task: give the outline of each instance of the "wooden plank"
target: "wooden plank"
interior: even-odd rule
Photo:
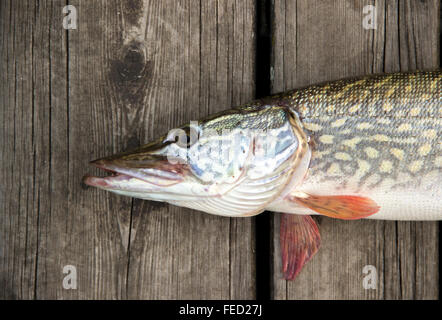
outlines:
[[[306,0],[290,1],[274,0],[274,11],[272,69],[273,67],[272,91],[277,92],[318,82],[357,75],[438,67],[439,59],[439,1],[335,1]],[[322,238],[322,247],[317,255],[307,265],[294,282],[287,282],[282,279],[279,251],[279,215],[275,214],[273,225],[274,267],[272,289],[272,299],[438,299],[438,222],[338,221],[322,217],[318,219]],[[362,269],[366,264],[377,267],[378,279],[377,290],[364,290]],[[375,5],[377,10],[377,30],[367,30],[363,28],[363,7],[370,4]]]
[[[0,49],[2,78],[0,85],[2,136],[1,186],[0,243],[0,298],[77,299],[139,299],[250,299],[255,297],[254,219],[232,219],[212,216],[186,209],[121,197],[81,185],[81,178],[85,173],[100,174],[88,165],[89,160],[133,147],[157,137],[176,126],[251,99],[254,95],[254,41],[255,5],[253,0],[242,1],[224,0],[215,2],[199,1],[90,1],[82,0],[68,1],[77,9],[78,29],[66,31],[62,27],[64,1],[11,1],[0,3],[2,45]],[[63,289],[63,269],[68,264],[77,268],[77,290]]]
[[[154,61],[153,80],[159,83],[147,100],[146,105],[151,106],[150,129],[146,134],[149,139],[173,127],[248,100],[253,96],[254,80],[253,66],[254,56],[253,45],[254,5],[253,1],[238,2],[232,1],[206,2],[184,1],[153,1],[149,3],[145,41],[150,47],[150,59]],[[213,216],[183,208],[165,207],[155,210],[149,209],[150,203],[135,200],[133,225],[136,232],[131,235],[131,254],[129,276],[129,297],[152,298],[228,299],[233,298],[249,299],[254,297],[254,237],[252,219],[236,220]]]
[[[47,182],[38,175],[47,176],[48,169],[45,163],[48,158],[48,153],[44,143],[45,138],[40,135],[43,129],[35,118],[33,94],[34,71],[40,67],[33,64],[32,50],[34,38],[34,27],[26,22],[34,20],[34,11],[27,7],[27,3],[15,1],[3,1],[0,3],[1,27],[0,31],[2,42],[0,53],[2,62],[0,66],[2,78],[0,82],[1,115],[0,120],[2,133],[0,139],[1,150],[0,173],[2,182],[0,196],[1,209],[0,222],[0,296],[7,298],[30,298],[34,296],[35,273],[37,245],[37,234],[38,214],[39,210],[48,210],[47,202],[40,201],[40,194],[48,189]],[[47,102],[47,94],[39,91],[34,99]],[[47,111],[47,105],[43,104],[39,106]],[[47,116],[42,112],[41,117]]]

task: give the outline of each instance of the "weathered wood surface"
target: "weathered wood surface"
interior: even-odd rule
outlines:
[[[255,70],[256,10],[254,0],[238,1],[75,0],[68,2],[78,9],[78,29],[66,31],[62,27],[64,0],[32,1],[1,0],[0,5],[0,147],[0,299],[76,299],[80,298],[123,299],[247,299],[256,297],[255,268],[255,235],[253,219],[231,219],[212,216],[190,210],[122,197],[81,185],[81,177],[86,173],[99,174],[99,170],[88,166],[89,160],[127,149],[148,141],[178,125],[253,98]],[[436,67],[439,60],[438,26],[439,0],[414,1],[274,0],[273,17],[272,92],[352,75]],[[319,217],[323,247],[293,283],[281,279],[278,236],[280,216],[276,213],[272,228],[274,235],[272,299],[434,299],[438,297],[438,223],[426,222],[338,221]],[[376,4],[378,17],[377,30],[362,29],[363,6],[367,4]],[[364,290],[362,267],[373,264],[378,270],[378,290]],[[65,290],[62,285],[65,265],[76,266],[78,279],[77,290]]]
[[[291,1],[275,0],[274,5],[272,66],[273,70],[272,91],[277,92],[318,82],[357,75],[438,67],[439,59],[439,1],[338,1],[305,0]],[[438,222],[426,222],[339,221],[326,218],[319,218],[319,225],[322,237],[322,247],[313,260],[308,263],[295,282],[287,282],[281,279],[279,249],[279,215],[275,214],[273,227],[274,269],[272,288],[272,299],[438,299]],[[366,265],[376,266],[378,274],[378,290],[364,290],[362,269]],[[365,30],[362,25],[363,17],[363,5],[374,4],[377,9],[377,30]]]
[[[77,8],[78,29],[66,31],[62,27],[64,1],[29,1],[1,0],[0,5],[0,67],[1,179],[0,246],[0,298],[33,299],[75,299],[79,298],[124,299],[199,299],[249,299],[255,297],[254,227],[252,218],[235,220],[118,196],[81,185],[81,178],[86,173],[100,173],[88,165],[89,160],[124,150],[157,137],[176,126],[251,99],[254,95],[255,4],[253,0],[188,1],[124,0],[117,1],[81,0],[68,1]],[[77,267],[77,289],[66,290],[62,286],[64,265]]]

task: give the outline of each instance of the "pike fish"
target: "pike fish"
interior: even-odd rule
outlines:
[[[127,196],[164,202],[213,214],[234,217],[245,217],[259,214],[266,210],[282,213],[280,235],[283,275],[288,280],[294,279],[320,247],[320,237],[318,228],[311,215],[321,215],[337,219],[442,220],[442,105],[441,94],[442,70],[374,75],[323,83],[278,94],[242,105],[170,131],[159,139],[134,150],[92,161],[92,165],[112,173],[106,177],[84,176],[84,182],[88,185]]]

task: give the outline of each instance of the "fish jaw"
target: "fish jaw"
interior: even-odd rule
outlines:
[[[87,185],[94,187],[101,188],[99,189],[109,190],[117,187],[117,185],[122,184],[129,181],[132,177],[126,175],[120,174],[113,174],[113,175],[105,177],[98,177],[89,175],[85,175],[83,178],[83,182]]]
[[[169,185],[168,181],[175,183],[183,180],[184,175],[188,172],[186,164],[178,161],[170,161],[165,157],[161,156],[155,157],[143,163],[139,163],[135,164],[128,161],[123,157],[110,156],[112,157],[95,160],[91,162],[91,164],[103,170],[117,173],[117,175],[125,175],[139,179],[151,183],[157,184],[157,183]],[[164,183],[160,183],[161,180]]]
[[[140,194],[158,193],[164,191],[164,188],[174,185],[183,181],[183,177],[188,172],[184,163],[172,163],[161,157],[157,157],[155,161],[151,159],[145,162],[143,168],[139,162],[136,166],[133,162],[127,160],[126,154],[120,156],[119,155],[98,159],[90,162],[90,164],[112,174],[105,177],[100,177],[88,175],[84,176],[83,181],[86,185],[96,187],[101,189],[118,193],[122,193],[130,195],[131,191],[135,194],[142,193]]]

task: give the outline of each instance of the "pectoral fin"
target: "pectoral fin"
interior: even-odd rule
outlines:
[[[282,270],[284,274],[284,278],[288,280],[293,280],[301,270],[304,264],[310,260],[318,250],[320,246],[320,235],[317,225],[311,217],[307,215],[283,214],[282,213],[280,229],[280,241],[282,261]]]
[[[352,220],[364,218],[378,212],[380,208],[372,199],[365,197],[348,195],[328,196],[320,196],[304,194],[302,195],[290,195],[289,200],[294,201],[322,215],[334,218],[348,220]]]

